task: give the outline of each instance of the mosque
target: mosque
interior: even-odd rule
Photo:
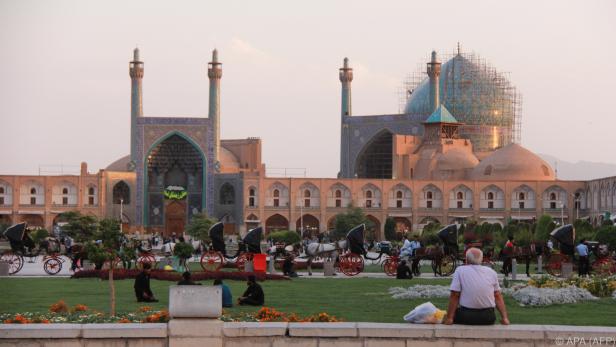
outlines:
[[[284,229],[320,233],[332,229],[336,215],[345,212],[349,205],[361,207],[374,224],[375,232],[383,239],[385,220],[392,217],[398,231],[417,230],[431,222],[448,223],[469,220],[503,224],[510,220],[531,220],[547,213],[563,224],[582,217],[598,224],[606,211],[616,215],[616,177],[587,181],[559,181],[551,166],[533,153],[519,145],[520,133],[519,95],[504,75],[469,54],[458,52],[442,64],[434,51],[426,67],[427,76],[409,85],[404,112],[400,114],[359,116],[352,115],[351,90],[353,71],[347,58],[338,72],[341,85],[341,113],[340,170],[337,178],[268,177],[261,159],[261,138],[220,139],[220,101],[222,66],[215,49],[207,69],[209,81],[208,118],[144,117],[142,110],[144,65],[136,48],[128,67],[131,84],[131,122],[130,153],[95,173],[88,173],[87,163],[82,163],[80,175],[40,176],[0,175],[0,225],[26,221],[32,226],[50,228],[62,222],[62,212],[74,210],[100,217],[115,217],[121,219],[124,231],[181,233],[194,214],[204,212],[225,222],[225,233],[238,234],[262,224],[267,232]]]

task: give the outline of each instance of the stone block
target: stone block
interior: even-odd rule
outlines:
[[[324,276],[334,276],[335,274],[334,262],[326,260],[323,264],[324,274]]]
[[[171,286],[169,293],[169,313],[172,318],[217,318],[221,316],[222,312],[222,290],[220,286],[201,286],[194,285],[190,286]]]
[[[527,342],[502,342],[498,344],[498,347],[534,347],[534,345],[533,341],[529,341]]]
[[[541,340],[544,338],[544,333],[541,325],[504,325],[482,326],[450,325],[439,325],[435,330],[435,338],[477,339],[479,340],[483,339],[490,340],[498,339]]]
[[[23,339],[21,340],[0,340],[0,347],[40,347],[43,345],[37,341],[31,340],[27,340]]]
[[[168,346],[171,347],[206,347],[204,346],[211,347],[223,347],[223,338],[211,338],[197,337],[199,338],[191,337],[173,337],[175,338],[170,337]]]
[[[51,339],[47,340],[39,340],[39,341],[43,347],[82,347],[82,345],[81,340],[75,339]]]
[[[336,337],[358,337],[357,328],[357,323],[289,323],[289,336],[303,336]]]
[[[125,339],[84,339],[84,347],[126,347],[126,344]]]
[[[404,339],[395,339],[375,338],[369,338],[364,340],[364,347],[381,347],[385,346],[390,347],[406,347],[406,340]]]
[[[262,336],[285,336],[287,331],[288,323],[278,322],[270,322],[266,323],[256,322],[231,322],[223,324],[223,329],[224,336],[231,337],[239,337]]]
[[[80,324],[30,324],[26,325],[6,324],[0,324],[0,339],[18,339],[22,338],[27,339],[34,338],[38,339],[53,338],[67,338],[67,339],[80,337],[82,325]]]
[[[433,340],[424,340],[412,339],[408,339],[407,342],[407,347],[452,347],[454,343],[450,340],[443,339]]]
[[[433,338],[435,326],[428,324],[424,325],[420,324],[407,324],[385,323],[357,323],[358,336],[363,337],[385,337],[408,338]]]
[[[168,337],[208,337],[221,338],[222,336],[223,322],[216,319],[191,319],[186,318],[182,319],[171,319],[168,324]]]
[[[456,340],[458,341],[454,341],[454,343],[453,347],[495,347],[495,346],[494,342],[488,341],[470,341]]]
[[[319,338],[319,347],[363,347],[363,343],[362,339],[355,339],[335,338]]]
[[[86,339],[94,339],[99,338],[103,339],[114,338],[167,338],[167,324],[161,323],[149,323],[145,324],[137,323],[128,323],[126,324],[84,324],[82,327],[82,336]]]
[[[316,338],[302,338],[274,337],[273,340],[272,347],[317,347],[318,341]]]
[[[5,261],[0,261],[0,277],[9,276],[9,263]]]
[[[573,272],[573,264],[571,263],[562,263],[561,271],[562,271],[561,277],[566,278],[568,278],[572,276]]]
[[[269,337],[239,337],[235,338],[224,338],[224,346],[227,347],[270,347],[273,339]]]
[[[127,340],[127,347],[167,347],[167,340],[166,338],[162,339],[149,339],[143,338],[141,339],[131,339]]]

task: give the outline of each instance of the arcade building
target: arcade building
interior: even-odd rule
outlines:
[[[122,218],[123,230],[162,234],[181,233],[194,214],[203,212],[224,221],[226,234],[241,234],[258,225],[264,225],[266,232],[283,229],[324,232],[333,228],[335,216],[346,211],[349,205],[361,207],[374,225],[378,236],[383,239],[385,219],[393,217],[398,231],[418,230],[430,222],[448,223],[469,220],[503,224],[510,220],[532,220],[546,213],[565,224],[581,217],[598,224],[606,211],[616,215],[616,177],[587,181],[564,181],[557,178],[551,166],[536,155],[518,144],[520,136],[519,116],[515,107],[519,96],[503,75],[478,63],[474,56],[458,52],[442,65],[435,51],[426,66],[427,77],[411,88],[403,114],[352,116],[351,89],[353,71],[347,58],[338,72],[342,88],[341,109],[340,171],[337,178],[268,177],[262,160],[260,138],[220,139],[220,102],[222,66],[215,49],[207,68],[209,83],[209,109],[207,118],[168,117],[143,117],[143,92],[144,64],[136,48],[128,69],[131,82],[131,118],[130,153],[95,173],[89,173],[86,163],[82,163],[79,175],[0,175],[0,224],[10,224],[25,221],[30,225],[50,229],[62,221],[62,212],[74,210],[100,217]]]

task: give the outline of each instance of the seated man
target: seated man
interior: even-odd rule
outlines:
[[[409,239],[410,238],[410,234],[408,234],[405,239],[402,247],[400,250],[400,257],[408,257],[412,256],[413,250],[411,246],[411,243]]]
[[[136,277],[134,285],[135,294],[138,302],[159,302],[154,296],[150,288],[150,281],[151,263],[144,263],[142,272]]]
[[[450,324],[489,325],[494,324],[496,317],[494,311],[495,306],[500,313],[502,324],[508,325],[509,321],[504,301],[501,292],[496,272],[490,268],[482,265],[482,261],[483,255],[481,250],[477,248],[469,248],[466,253],[466,265],[458,267],[454,273],[450,289],[451,291],[445,324]]]
[[[247,305],[260,306],[264,304],[264,293],[261,286],[257,283],[254,275],[249,275],[247,284],[248,286],[242,297],[238,298],[238,305]]]
[[[222,287],[222,307],[233,307],[232,299],[232,295],[230,290],[228,286],[226,284],[225,285],[221,279],[216,279],[214,282],[214,286],[218,285]]]
[[[398,265],[397,268],[396,278],[399,279],[412,279],[413,277],[412,273],[409,268],[407,264],[406,260],[401,260]]]
[[[192,281],[190,272],[187,271],[182,274],[183,279],[178,282],[177,285],[201,285],[201,283],[197,283],[193,281]]]
[[[290,277],[298,277],[298,275],[296,271],[295,273],[294,267],[294,263],[293,261],[294,259],[292,254],[290,254],[285,257],[282,267],[283,269],[283,275]]]

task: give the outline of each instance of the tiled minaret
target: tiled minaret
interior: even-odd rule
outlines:
[[[341,83],[341,132],[340,169],[339,176],[346,177],[350,176],[349,157],[348,159],[349,151],[349,135],[350,137],[348,126],[345,121],[345,118],[352,116],[351,93],[351,83],[353,79],[353,69],[349,67],[349,59],[345,57],[343,63],[343,67],[339,69],[339,79]]]
[[[214,155],[215,165],[219,166],[220,138],[220,83],[222,75],[222,65],[218,60],[218,53],[216,49],[212,52],[212,60],[208,65],[209,91],[209,108],[208,117],[211,121],[214,135]]]
[[[130,140],[131,146],[130,153],[130,157],[132,165],[140,162],[137,153],[137,118],[143,117],[142,100],[142,81],[144,74],[144,63],[140,60],[139,53],[139,49],[135,47],[133,59],[129,64],[129,73],[131,80],[131,135]],[[128,168],[133,170],[134,168]]]
[[[441,64],[438,60],[436,51],[433,51],[431,55],[431,61],[427,65],[427,73],[429,77],[430,91],[430,113],[434,113],[440,104],[439,97],[439,81],[441,69]]]

